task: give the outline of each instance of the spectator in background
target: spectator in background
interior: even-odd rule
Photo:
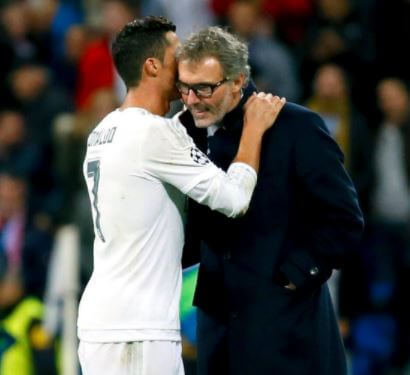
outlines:
[[[101,25],[104,30],[110,38],[110,43],[112,43],[115,38],[127,23],[134,19],[138,12],[133,4],[136,3],[131,0],[104,0],[102,3],[101,15],[102,15]]]
[[[210,8],[208,0],[178,0],[178,6],[176,6],[175,0],[141,0],[141,12],[143,16],[151,15],[164,16],[171,20],[178,26],[177,33],[181,40],[187,37],[191,33],[201,28],[214,24],[215,20],[214,14]]]
[[[87,29],[87,41],[82,54],[78,61],[77,70],[77,77],[75,93],[75,104],[77,110],[85,110],[90,104],[90,99],[97,90],[104,89],[112,89],[114,86],[114,67],[111,54],[109,42],[105,33],[98,30],[93,30]]]
[[[50,68],[58,70],[58,66],[64,55],[64,42],[67,32],[72,25],[83,23],[83,13],[80,5],[80,1],[72,0],[42,0],[40,1],[25,1],[30,10],[33,29],[38,38],[46,44],[47,52],[47,61],[42,61],[48,63]]]
[[[80,24],[78,25],[72,25],[67,32],[66,37],[64,42],[65,44],[65,58],[69,61],[74,63],[78,61],[84,52],[85,46],[86,48],[87,36],[88,30],[86,26]]]
[[[43,294],[45,285],[45,276],[52,245],[52,237],[49,231],[36,227],[30,216],[28,199],[28,185],[24,178],[10,171],[0,173],[0,252],[5,257],[6,269],[2,280],[3,292],[0,303],[4,305],[6,300],[18,300],[27,293],[41,298]],[[5,281],[12,281],[10,288],[4,288]]]
[[[72,110],[69,98],[61,91],[54,87],[47,70],[43,65],[26,64],[19,67],[12,72],[10,80],[10,91],[12,95],[14,105],[19,108],[25,119],[27,138],[41,149],[42,157],[42,163],[37,173],[33,175],[30,181],[31,209],[35,212],[41,213],[42,222],[52,224],[57,218],[61,203],[61,195],[56,177],[52,167],[53,154],[52,141],[52,127],[57,116],[61,114]]]
[[[67,35],[69,31],[73,26],[82,24],[83,16],[80,5],[75,4],[77,1],[63,0],[43,0],[38,2],[31,2],[31,11],[33,15],[33,27],[38,38],[44,44],[46,44],[48,53],[47,59],[43,61],[50,69],[53,73],[55,78],[56,84],[67,90],[71,97],[74,89],[75,79],[75,70],[71,58],[67,52]]]
[[[314,8],[314,0],[264,0],[262,3],[262,11],[270,16],[273,21],[273,26],[279,38],[291,47],[297,47],[303,40],[309,19],[310,18]]]
[[[83,55],[89,41],[93,36],[95,32],[85,25],[77,24],[79,25],[72,25],[67,31],[64,42],[64,53],[54,66],[54,70],[59,86],[63,88],[71,98],[74,98],[76,87],[77,87],[78,67],[80,59]]]
[[[21,0],[15,0],[7,3],[1,10],[1,26],[3,35],[2,38],[7,40],[11,47],[14,64],[26,61],[41,60],[41,46],[37,44],[32,32],[31,17],[31,10],[27,1]]]
[[[410,336],[409,321],[410,312],[403,300],[407,299],[410,270],[410,254],[409,229],[410,207],[410,114],[409,93],[405,84],[398,79],[387,78],[378,83],[377,93],[379,105],[382,115],[382,121],[375,138],[373,158],[374,180],[370,197],[370,205],[366,239],[362,244],[360,256],[355,262],[350,262],[349,268],[350,276],[342,293],[344,301],[343,315],[349,319],[350,329],[349,347],[352,355],[352,375],[384,375],[396,370],[400,375],[409,361],[409,340]]]
[[[248,42],[249,54],[249,61],[252,71],[252,76],[257,87],[262,91],[271,92],[277,95],[286,97],[290,101],[297,101],[299,97],[299,84],[297,80],[295,62],[292,56],[285,46],[276,39],[270,36],[267,36],[258,30],[262,17],[260,10],[259,4],[253,1],[245,0],[237,0],[230,5],[227,14],[228,24],[232,27],[232,31],[242,37]]]
[[[43,42],[33,27],[34,23],[33,13],[28,2],[23,0],[17,0],[13,1],[8,1],[0,5],[0,46],[2,53],[2,57],[0,60],[0,71],[3,77],[8,77],[11,71],[21,64],[34,61],[38,62],[47,61],[48,54]],[[0,83],[0,105],[3,106],[8,100],[7,81],[4,79]]]
[[[308,20],[313,10],[313,0],[249,0],[249,2],[259,7],[260,11],[269,18],[271,31],[274,29],[280,39],[291,47],[297,46],[303,39]],[[211,8],[217,16],[220,23],[224,24],[229,10],[230,6],[236,2],[236,0],[210,0]]]
[[[19,112],[14,110],[5,110],[0,112],[0,173],[5,171],[12,170],[19,174],[24,175],[30,178],[34,178],[41,168],[42,156],[41,150],[38,145],[30,141],[27,137],[25,124],[23,115]]]
[[[114,89],[119,102],[125,97],[126,90],[125,86],[115,69],[111,54],[111,44],[118,32],[129,22],[135,18],[135,9],[125,0],[106,0],[103,4],[101,26],[99,31],[93,33],[92,38],[90,37],[82,55],[79,60],[78,67],[77,85],[75,97],[76,108],[82,110],[86,108],[90,104],[90,100],[95,92],[100,89]]]
[[[318,67],[326,63],[335,63],[342,67],[351,77],[352,87],[352,99],[355,104],[360,104],[360,111],[370,111],[374,108],[369,106],[370,97],[362,93],[372,87],[372,67],[368,62],[371,57],[368,34],[361,24],[352,0],[318,0],[316,13],[310,23],[304,43],[304,54],[302,58],[301,77],[304,84],[305,97],[310,90],[310,84]]]
[[[51,20],[50,28],[53,64],[64,56],[65,51],[64,48],[66,35],[71,26],[82,23],[83,19],[82,9],[75,1],[61,0],[48,0],[53,11],[53,16]]]
[[[55,375],[56,371],[53,343],[41,325],[43,310],[41,300],[45,284],[45,277],[52,241],[49,233],[40,231],[31,226],[28,214],[27,197],[27,184],[22,178],[10,173],[0,173],[0,180],[0,326],[0,338],[1,342],[0,359],[0,367],[3,374],[35,375],[46,374]]]
[[[26,195],[26,186],[25,181],[4,172],[0,176],[0,239],[0,251],[6,259],[7,269],[3,280],[15,280],[21,278],[22,268],[22,250],[24,242],[24,233],[27,216]],[[19,300],[23,293],[18,283],[12,283],[10,288],[5,288],[6,292],[2,293],[1,298],[1,303],[7,304],[8,299],[13,300]]]
[[[11,104],[21,109],[26,121],[28,133],[31,140],[45,146],[50,145],[53,122],[58,114],[65,112],[70,112],[72,108],[71,102],[64,92],[55,87],[50,76],[49,71],[46,66],[32,63],[26,63],[13,70],[11,74],[9,87],[11,99]]]
[[[383,118],[376,140],[375,159],[376,182],[373,197],[373,217],[378,220],[405,225],[410,217],[410,122],[409,94],[404,82],[399,79],[383,79],[378,86],[378,93],[379,105]]]
[[[395,78],[388,78],[382,80],[378,85],[377,90],[379,105],[383,117],[381,125],[376,138],[374,163],[376,176],[374,190],[372,197],[372,240],[370,252],[371,256],[370,269],[369,295],[374,313],[386,313],[384,325],[390,324],[390,339],[388,350],[380,350],[371,362],[372,368],[387,366],[404,368],[405,363],[409,361],[410,346],[409,342],[410,338],[409,321],[410,311],[402,301],[408,297],[408,291],[410,268],[410,239],[409,234],[410,212],[410,100],[409,91],[404,82]],[[376,327],[373,332],[380,332],[381,327]],[[376,374],[371,370],[368,374]]]
[[[318,69],[314,78],[312,86],[313,90],[312,94],[306,102],[306,106],[314,111],[320,113],[332,136],[341,148],[344,154],[344,163],[354,183],[359,196],[361,207],[365,214],[367,213],[368,203],[368,196],[372,181],[372,174],[371,137],[366,123],[363,117],[355,107],[351,100],[349,82],[346,74],[340,66],[333,64],[325,64]]]

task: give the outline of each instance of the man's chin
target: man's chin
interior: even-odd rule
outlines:
[[[201,128],[206,128],[212,125],[213,124],[213,120],[214,119],[210,118],[209,113],[203,112],[198,113],[194,110],[190,110],[191,113],[193,117],[195,124],[196,127]]]
[[[195,126],[198,128],[206,128],[212,125],[212,122],[209,120],[201,118],[202,119],[198,119],[194,117]]]

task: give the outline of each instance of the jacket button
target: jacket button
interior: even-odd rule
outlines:
[[[318,267],[312,267],[309,272],[310,272],[310,275],[314,276],[318,274],[319,272],[319,271]]]

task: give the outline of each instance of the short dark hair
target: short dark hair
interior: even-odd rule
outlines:
[[[127,88],[137,86],[141,79],[142,67],[147,58],[154,57],[163,61],[166,48],[169,44],[165,34],[170,31],[175,32],[176,26],[171,22],[163,17],[148,16],[143,18],[134,20],[126,25],[117,36],[112,47],[112,52],[115,65],[119,74],[126,84]]]

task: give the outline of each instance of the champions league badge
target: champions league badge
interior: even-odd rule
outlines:
[[[196,147],[192,147],[191,150],[191,157],[194,162],[201,165],[205,165],[209,163],[210,161],[208,157],[201,151]]]

